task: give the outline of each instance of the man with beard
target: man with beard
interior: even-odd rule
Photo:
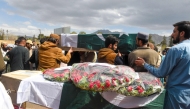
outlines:
[[[159,68],[155,68],[155,67],[150,65],[143,59],[139,57],[135,62],[136,65],[139,66],[146,68],[149,72],[155,76],[160,78],[168,76],[168,80],[166,84],[166,91],[165,98],[164,109],[190,109],[190,39],[189,41],[190,35],[190,21],[180,21],[182,22],[175,23],[173,32],[171,36],[173,39],[173,43],[177,45],[170,48],[167,53],[164,59]]]
[[[8,51],[7,48],[7,43],[2,42],[1,45],[1,50],[3,57],[5,56]],[[4,60],[5,64],[7,64],[6,60],[5,62]]]
[[[4,62],[3,56],[0,50],[0,78],[2,74],[3,73],[5,68],[6,68],[6,66]]]
[[[136,39],[136,43],[138,47],[138,48],[130,53],[128,57],[128,65],[133,68],[136,72],[147,72],[147,70],[143,67],[139,66],[141,67],[135,65],[135,61],[138,57],[142,57],[146,62],[153,66],[158,67],[159,64],[160,66],[159,58],[159,54],[154,50],[147,46],[148,42],[148,37],[149,39],[148,35],[142,33],[138,33]]]
[[[117,65],[123,65],[123,62],[122,57],[120,52],[117,53],[119,54],[115,53],[116,48],[117,50],[117,46],[119,42],[119,40],[117,38],[112,35],[110,35],[106,38],[105,43],[105,47],[107,48],[103,48],[99,50],[98,57],[98,62],[103,63],[107,63]]]

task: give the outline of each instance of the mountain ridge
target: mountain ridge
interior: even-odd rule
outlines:
[[[155,46],[156,45],[160,44],[163,40],[163,37],[165,37],[157,34],[149,34],[149,36],[152,36],[152,40],[155,42]],[[96,33],[107,34],[115,34],[126,33],[124,32],[117,32],[119,31],[112,32],[109,30],[98,30],[92,33],[93,34],[98,34]],[[166,36],[166,41],[168,46],[169,44],[170,37]]]

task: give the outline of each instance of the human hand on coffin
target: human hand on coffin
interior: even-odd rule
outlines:
[[[71,47],[68,52],[68,53],[72,53],[73,51],[72,47]]]

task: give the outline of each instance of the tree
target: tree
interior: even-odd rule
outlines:
[[[173,41],[171,36],[170,35],[169,46],[170,47],[174,46],[173,45]]]
[[[8,35],[8,30],[6,30],[7,34],[7,40],[9,40]]]
[[[1,29],[0,32],[0,40],[3,40],[4,38],[4,30]]]
[[[102,32],[98,31],[97,34],[102,34]]]
[[[43,37],[44,39],[44,34],[39,34],[38,36],[38,40],[42,39]]]
[[[32,40],[32,38],[28,37],[27,40]]]
[[[166,38],[164,35],[163,40],[161,43],[161,49],[163,50],[167,47],[167,43]]]
[[[86,32],[82,31],[80,32],[78,33],[80,34],[86,34]]]
[[[74,31],[69,34],[76,34],[78,33]]]
[[[35,35],[33,35],[33,37],[32,41],[35,41]]]
[[[152,36],[150,34],[149,37],[148,41],[154,44],[156,43],[152,40]]]

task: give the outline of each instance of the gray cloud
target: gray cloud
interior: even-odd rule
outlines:
[[[103,0],[99,1],[95,0],[6,0],[8,4],[16,8],[16,10],[7,10],[12,13],[13,13],[41,22],[60,25],[64,25],[77,27],[82,29],[93,28],[100,28],[109,26],[118,25],[132,26],[141,27],[153,30],[166,30],[171,29],[173,23],[184,20],[189,20],[190,18],[189,14],[190,8],[190,1],[184,0],[185,1],[173,0],[171,1],[167,0],[163,1],[143,0]]]

